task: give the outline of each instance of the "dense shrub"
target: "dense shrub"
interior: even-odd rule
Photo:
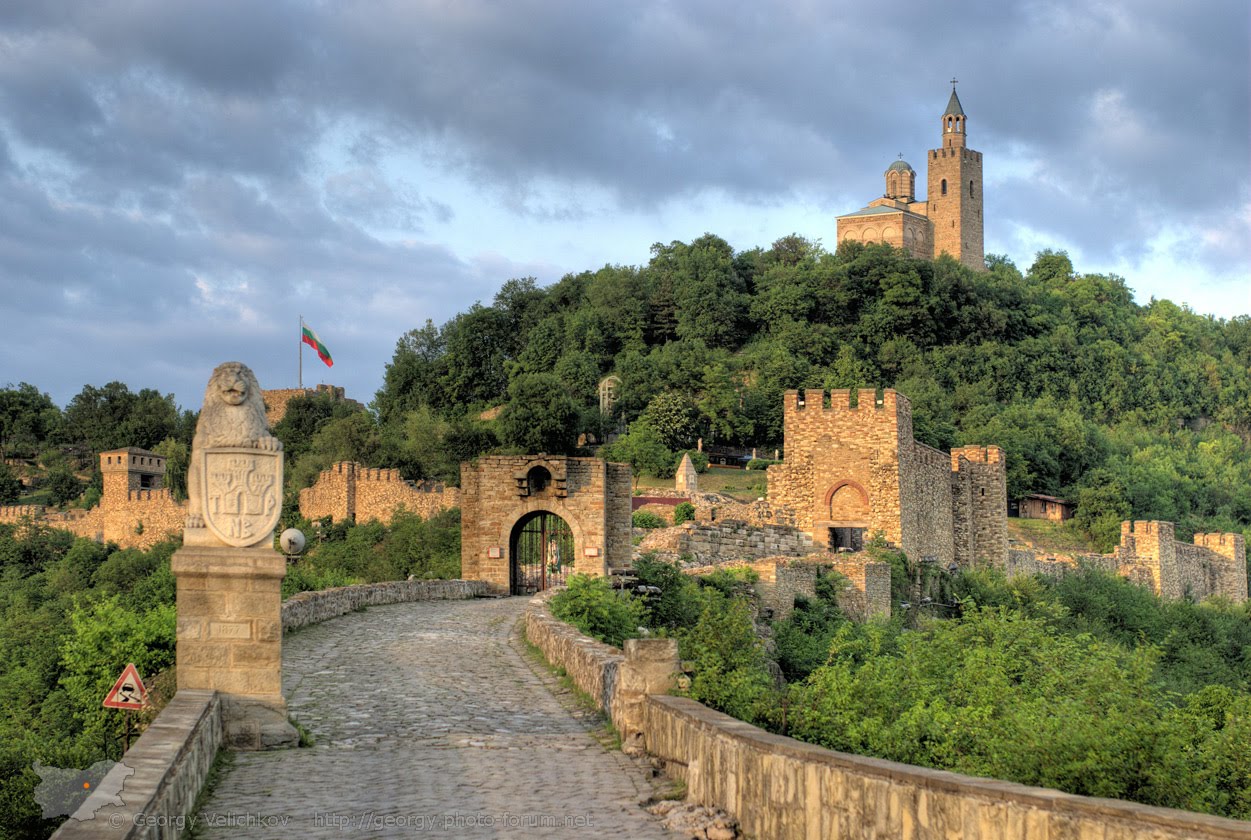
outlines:
[[[551,598],[550,607],[554,616],[572,624],[584,633],[615,647],[621,647],[625,639],[637,637],[645,612],[643,605],[626,593],[614,590],[607,578],[576,574],[569,578],[566,588],[558,592]]]
[[[637,511],[632,514],[632,523],[633,527],[645,529],[655,529],[665,527],[666,525],[665,521],[658,515],[649,511]]]
[[[640,586],[657,588],[661,592],[641,599],[645,607],[646,627],[671,633],[694,626],[703,610],[704,602],[700,595],[700,587],[696,581],[681,571],[677,565],[655,559],[653,555],[646,555],[635,562],[635,572]]]
[[[692,661],[694,669],[687,695],[713,708],[750,723],[764,724],[778,700],[778,692],[768,666],[768,658],[753,625],[753,607],[745,598],[727,597],[716,588],[703,587],[704,608],[694,627],[679,637],[683,658]]]
[[[674,525],[680,525],[688,521],[694,521],[696,514],[694,505],[689,502],[683,502],[675,506],[674,515]]]

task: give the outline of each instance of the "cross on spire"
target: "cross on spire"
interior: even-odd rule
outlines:
[[[899,153],[897,157],[898,157],[898,159],[902,161],[903,157],[903,153]]]
[[[953,87],[953,93],[955,90],[956,86],[958,82],[957,78],[953,76],[952,80],[951,78],[951,83]]]

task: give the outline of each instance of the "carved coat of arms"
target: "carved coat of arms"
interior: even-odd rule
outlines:
[[[248,547],[270,538],[281,514],[282,498],[283,458],[281,452],[239,447],[223,447],[203,450],[201,469],[205,524],[220,539],[232,547]]]

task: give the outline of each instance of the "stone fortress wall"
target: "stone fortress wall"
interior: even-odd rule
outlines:
[[[300,514],[311,521],[329,517],[336,522],[345,520],[363,522],[374,520],[389,524],[400,507],[425,518],[460,505],[460,490],[434,482],[414,482],[403,479],[397,470],[368,468],[354,462],[338,462],[322,472],[313,486],[300,490],[299,504]]]
[[[26,520],[69,531],[78,536],[102,542],[112,542],[123,548],[145,549],[182,530],[186,514],[186,503],[175,500],[169,489],[164,487],[165,459],[153,452],[134,447],[100,453],[103,491],[99,505],[91,510],[71,510],[50,513],[42,506],[0,506],[0,523],[14,523]]]
[[[1236,533],[1197,533],[1190,544],[1176,540],[1174,523],[1165,521],[1127,521],[1122,523],[1120,542],[1111,554],[1044,555],[1031,547],[1014,548],[1010,553],[1007,574],[1039,574],[1055,576],[1080,568],[1092,568],[1119,575],[1152,590],[1155,594],[1170,600],[1185,598],[1202,600],[1213,597],[1223,597],[1235,602],[1244,602],[1248,598],[1245,537]]]

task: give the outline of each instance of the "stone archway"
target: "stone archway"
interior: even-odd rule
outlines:
[[[536,455],[528,456],[488,456],[462,465],[461,498],[462,578],[487,581],[494,593],[522,594],[537,590],[522,568],[522,584],[518,586],[517,551],[535,553],[524,544],[537,538],[525,529],[538,521],[539,540],[548,541],[542,527],[567,529],[567,534],[557,532],[560,579],[573,572],[601,576],[611,569],[630,566],[631,483],[629,467],[592,458]],[[548,585],[535,557],[522,557],[538,575],[537,588]],[[545,516],[560,520],[564,526],[559,526]]]
[[[529,512],[518,519],[511,532],[509,542],[510,593],[514,595],[530,595],[564,584],[573,570],[576,558],[575,540],[569,524],[558,515],[544,510]]]
[[[859,483],[848,479],[836,483],[826,492],[823,505],[824,521],[818,524],[825,529],[824,536],[831,549],[857,551],[862,549],[869,528],[872,512],[869,495]]]

